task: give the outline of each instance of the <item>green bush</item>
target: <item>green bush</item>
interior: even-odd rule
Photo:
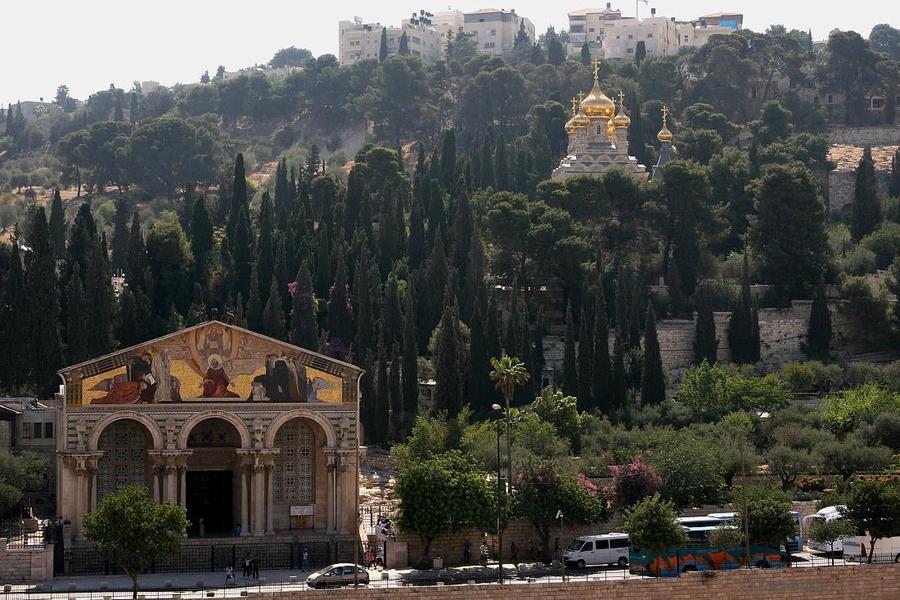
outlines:
[[[822,411],[823,422],[826,428],[834,433],[840,433],[852,431],[864,419],[873,419],[879,414],[886,412],[900,412],[900,395],[892,393],[872,382],[831,395],[825,399]]]
[[[876,272],[876,254],[872,251],[860,245],[846,253],[843,257],[841,263],[841,267],[844,272],[851,275],[858,276]]]
[[[819,361],[809,361],[805,362],[794,362],[788,363],[783,367],[781,376],[794,392],[827,392],[839,388],[844,377],[843,371],[839,365],[827,365]]]
[[[872,252],[879,268],[886,268],[900,252],[900,223],[885,221],[881,226],[870,234],[864,237],[860,242],[860,247]]]

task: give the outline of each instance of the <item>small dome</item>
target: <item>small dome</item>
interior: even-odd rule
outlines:
[[[663,105],[661,110],[662,120],[662,126],[661,130],[657,133],[657,140],[662,143],[665,142],[673,142],[673,135],[667,126],[667,121],[668,109],[666,105]]]
[[[574,122],[575,126],[579,128],[587,128],[590,124],[590,120],[584,113],[580,111],[573,117],[572,122]]]
[[[662,129],[658,132],[657,137],[658,142],[673,142],[673,135],[664,122]]]
[[[619,99],[618,112],[613,120],[616,128],[628,128],[631,123],[631,119],[626,115],[624,107],[624,93],[620,92],[618,99]]]

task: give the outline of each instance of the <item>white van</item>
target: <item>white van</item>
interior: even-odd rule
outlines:
[[[804,531],[808,532],[811,525],[815,522],[828,522],[837,519],[842,518],[842,512],[846,507],[842,505],[824,507],[813,515],[809,515],[803,518],[802,526]],[[832,552],[832,544],[816,542],[808,538],[805,541],[808,548],[817,552],[826,553]],[[834,542],[833,549],[835,554],[843,552],[843,541],[848,538],[840,538]]]
[[[877,540],[874,546],[872,563],[885,563],[889,562],[900,563],[900,536],[890,537]],[[867,562],[870,551],[868,536],[851,536],[843,539],[843,561],[862,562]]]
[[[582,536],[574,540],[567,551],[563,555],[563,560],[567,567],[582,569],[587,566],[602,565],[617,565],[624,568],[628,564],[629,548],[629,539],[627,533],[610,533],[601,535]]]

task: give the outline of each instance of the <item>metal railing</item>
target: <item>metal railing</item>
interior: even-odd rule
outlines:
[[[273,595],[285,592],[301,592],[313,589],[304,581],[311,571],[297,571],[294,576],[280,572],[262,572],[260,579],[244,578],[240,568],[235,568],[235,583],[226,586],[224,571],[175,575],[168,578],[164,575],[142,576],[139,594],[147,600],[160,599],[240,597],[250,595]],[[125,577],[110,577],[109,580],[81,579],[76,581],[61,579],[35,585],[4,585],[0,600],[123,600],[131,597],[131,581]],[[627,567],[597,567],[563,572],[559,565],[521,564],[518,569],[507,563],[503,570],[504,585],[544,585],[575,582],[639,580],[648,581],[666,581],[671,578],[649,576],[631,573]],[[485,567],[465,567],[436,570],[403,572],[370,570],[368,588],[375,589],[417,586],[474,585],[497,585],[498,576],[496,563]],[[841,559],[814,555],[804,558],[795,558],[789,568],[834,567],[853,566],[857,567],[886,569],[899,568],[882,562],[870,565],[846,562]],[[761,570],[753,566],[752,571]],[[690,574],[678,576],[698,576]]]

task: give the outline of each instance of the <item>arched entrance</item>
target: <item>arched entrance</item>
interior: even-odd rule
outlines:
[[[185,502],[190,525],[188,531],[189,536],[214,536],[231,535],[239,520],[240,500],[239,473],[237,463],[236,449],[241,447],[241,436],[234,424],[224,418],[210,417],[196,423],[188,433],[186,447],[192,451],[187,463]]]
[[[101,501],[105,496],[114,492],[123,485],[131,485],[149,487],[153,476],[148,452],[153,446],[152,438],[145,425],[135,420],[126,418],[117,420],[106,426],[100,434],[97,443],[97,449],[104,452],[98,461],[97,486],[97,502]]]
[[[321,448],[325,442],[325,434],[316,422],[302,417],[295,417],[282,422],[274,433],[272,447],[279,450],[273,460],[272,485],[272,507],[275,530],[321,527],[325,526],[326,499],[315,492],[324,488],[324,461]],[[302,507],[295,510],[303,514],[291,516],[291,507]]]

